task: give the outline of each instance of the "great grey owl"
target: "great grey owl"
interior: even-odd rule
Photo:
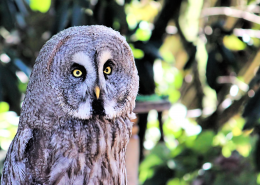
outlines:
[[[5,162],[1,181],[2,185],[9,184],[16,185],[45,184],[80,185],[84,184],[93,185],[127,185],[126,179],[125,158],[126,147],[131,134],[132,124],[130,120],[134,115],[133,110],[138,89],[139,78],[131,50],[125,39],[118,32],[103,26],[82,26],[67,29],[52,37],[42,48],[33,68],[22,109],[17,133],[9,148]]]

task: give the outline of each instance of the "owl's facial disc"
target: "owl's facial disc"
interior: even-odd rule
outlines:
[[[40,52],[36,62],[35,80],[40,82],[44,81],[37,76],[42,74],[45,80],[43,84],[50,88],[49,94],[55,94],[53,101],[57,113],[61,112],[72,117],[80,119],[90,119],[95,112],[100,115],[99,110],[105,119],[113,119],[125,115],[131,114],[135,105],[135,98],[138,91],[138,76],[132,52],[124,37],[117,32],[102,26],[83,26],[81,27],[73,27],[63,31],[49,40]],[[34,87],[34,81],[33,79],[30,86]],[[97,85],[101,90],[96,90]],[[40,71],[38,69],[45,69]]]
[[[117,50],[112,50],[109,48],[102,47],[102,51],[98,51],[94,49],[90,51],[82,51],[72,54],[70,60],[70,72],[67,77],[68,79],[68,83],[62,83],[67,85],[62,87],[64,94],[63,102],[68,106],[70,111],[69,114],[76,118],[83,119],[89,119],[94,116],[102,116],[107,119],[112,119],[122,115],[128,105],[129,90],[128,86],[130,78],[128,65],[122,57],[122,53]]]

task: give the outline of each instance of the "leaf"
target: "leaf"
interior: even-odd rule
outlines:
[[[172,53],[169,51],[168,52],[164,52],[162,55],[164,60],[168,62],[173,62],[174,61],[174,57]]]
[[[170,92],[169,95],[169,101],[172,103],[176,103],[174,102],[178,101],[181,96],[181,95],[180,91],[174,89],[170,89],[169,87]]]
[[[175,73],[174,80],[173,84],[176,89],[177,89],[181,88],[183,81],[183,77],[181,73],[182,72],[177,71],[179,72]]]
[[[140,165],[140,169],[142,170],[149,169],[154,166],[158,166],[158,165],[162,164],[163,160],[162,162],[162,158],[161,160],[160,157],[154,154],[150,154],[152,155],[148,155],[145,159]]]
[[[149,39],[151,35],[151,31],[150,30],[146,30],[142,29],[138,28],[140,29],[137,29],[136,34],[137,39],[141,41],[145,41],[149,40]]]
[[[234,35],[229,35],[231,36],[226,35],[223,40],[224,45],[229,49],[235,51],[244,50],[246,48],[246,44],[239,39]]]
[[[193,147],[192,145],[192,149],[193,149],[198,152],[200,153],[204,153],[208,151],[212,146],[212,144],[214,136],[214,132],[212,131],[205,131],[198,135],[198,136],[194,142]]]
[[[176,178],[169,180],[167,183],[167,185],[179,185],[180,184],[180,180],[177,178]]]
[[[3,113],[9,111],[9,104],[5,102],[0,102],[0,113]]]
[[[142,59],[144,56],[144,52],[142,50],[133,48],[132,50],[133,52],[134,58],[138,59]]]
[[[51,5],[51,0],[30,0],[30,8],[34,11],[39,11],[43,13],[46,13],[49,9]]]
[[[161,166],[156,169],[154,174],[153,177],[147,180],[142,184],[145,185],[165,185],[169,179],[173,177],[174,175],[174,170],[170,169],[166,166]]]
[[[238,135],[240,136],[233,136],[232,141],[235,143],[233,144],[240,145],[247,145],[250,141],[249,137],[242,135]]]

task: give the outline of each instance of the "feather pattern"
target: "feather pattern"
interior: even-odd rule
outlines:
[[[132,124],[130,120],[134,117],[133,110],[138,89],[139,81],[135,64],[131,50],[124,38],[118,32],[103,26],[83,26],[69,28],[52,37],[43,47],[40,52],[32,71],[21,113],[17,134],[10,145],[4,165],[1,181],[1,185],[18,184],[22,185],[35,184],[71,185],[75,184],[98,185],[104,184],[115,185],[127,185],[125,163],[125,155],[127,144],[131,135]],[[112,75],[106,76],[103,72],[108,61],[113,64]],[[77,79],[71,74],[76,67],[85,75]],[[100,87],[100,98],[95,97],[95,86]]]
[[[55,130],[49,131],[36,129],[32,130],[27,129],[16,136],[9,150],[4,168],[5,168],[2,179],[2,184],[11,184],[16,181],[20,184],[31,184],[35,183],[42,184],[88,184],[92,185],[101,184],[126,184],[125,157],[126,148],[131,132],[132,124],[129,119],[117,118],[113,120],[109,120],[97,118],[90,120],[61,120],[70,123],[65,126],[59,127]],[[24,153],[17,153],[12,149],[18,147]],[[20,145],[19,140],[25,141]]]

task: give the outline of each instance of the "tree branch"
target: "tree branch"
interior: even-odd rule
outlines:
[[[212,7],[214,8],[209,8],[203,9],[201,13],[201,17],[205,17],[219,15],[224,15],[238,18],[242,18],[249,21],[259,24],[260,24],[260,16],[258,16],[252,13],[245,11],[233,8],[227,7]]]

